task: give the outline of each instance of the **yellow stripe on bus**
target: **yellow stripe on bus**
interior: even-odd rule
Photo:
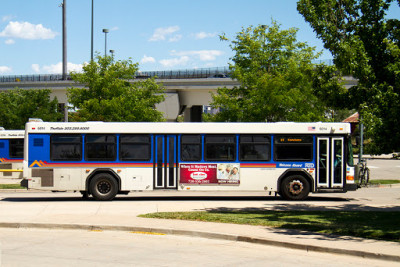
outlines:
[[[7,169],[0,169],[0,172],[23,172],[23,170],[19,170]]]

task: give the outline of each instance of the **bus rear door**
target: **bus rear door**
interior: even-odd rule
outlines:
[[[177,135],[156,135],[155,138],[154,168],[154,189],[177,189],[178,166],[177,159]]]

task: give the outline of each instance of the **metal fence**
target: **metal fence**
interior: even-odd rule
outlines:
[[[229,77],[230,72],[229,67],[219,67],[215,68],[188,69],[182,70],[158,71],[138,71],[132,79],[143,79],[153,77],[160,79],[183,79],[206,78],[222,78]],[[16,75],[0,76],[0,82],[5,83],[10,82],[38,82],[59,81],[63,80],[63,74],[41,74],[39,75]],[[68,80],[72,80],[71,76],[67,74],[66,79]]]
[[[152,77],[155,77],[159,79],[184,79],[207,78],[226,78],[230,76],[230,70],[228,66],[224,67],[207,68],[189,69],[178,70],[158,71],[138,71],[132,79],[144,79]],[[63,74],[40,74],[38,75],[18,75],[0,76],[0,83],[15,82],[38,82],[59,81],[63,80]],[[316,64],[320,64],[333,65],[333,60],[319,60],[314,62]],[[71,76],[67,75],[65,80],[72,80]]]

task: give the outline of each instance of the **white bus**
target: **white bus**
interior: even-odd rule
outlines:
[[[0,183],[19,183],[22,178],[22,174],[24,146],[24,138],[25,130],[6,130],[2,127],[0,127]]]
[[[305,199],[310,192],[344,192],[356,189],[350,139],[350,124],[346,123],[134,123],[90,122],[78,123],[28,122],[25,129],[24,180],[21,184],[29,189],[37,189],[55,191],[80,191],[85,198],[92,194],[97,200],[112,200],[116,195],[134,191],[157,190],[197,191],[261,191],[278,193],[286,199],[297,200]]]

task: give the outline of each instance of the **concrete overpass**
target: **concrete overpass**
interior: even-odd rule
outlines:
[[[169,121],[175,121],[182,112],[186,121],[199,121],[201,118],[201,114],[203,105],[208,105],[211,101],[211,93],[217,91],[217,88],[222,87],[232,88],[239,85],[239,82],[230,78],[188,78],[184,79],[156,79],[157,83],[161,83],[165,87],[166,97],[165,101],[157,105],[157,109],[165,113],[165,118]],[[26,81],[0,82],[0,90],[4,90],[13,89],[17,87],[23,89],[52,89],[52,97],[57,97],[58,101],[65,106],[68,102],[67,95],[67,88],[73,87],[83,88],[83,85],[77,84],[69,80],[57,80],[55,81]]]
[[[164,113],[167,121],[175,121],[180,114],[184,114],[184,121],[201,121],[202,107],[211,103],[211,93],[215,93],[220,87],[232,88],[241,84],[239,82],[228,77],[223,73],[227,73],[227,68],[219,68],[209,72],[204,72],[201,70],[191,70],[191,72],[165,72],[141,73],[138,79],[146,78],[156,76],[161,78],[155,80],[166,88],[166,98],[164,102],[159,104],[156,108]],[[68,101],[66,93],[68,88],[73,86],[83,88],[83,85],[78,84],[70,80],[62,80],[60,75],[32,75],[30,76],[6,76],[0,77],[0,90],[4,90],[13,89],[17,87],[23,89],[52,89],[52,97],[57,97],[59,103],[66,108]],[[357,84],[357,80],[351,77],[345,77],[345,86],[349,87]]]

